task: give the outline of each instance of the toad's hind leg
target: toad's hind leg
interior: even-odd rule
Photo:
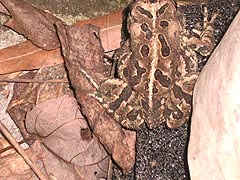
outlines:
[[[168,109],[170,110],[169,113],[168,117],[166,117],[166,122],[168,127],[171,128],[177,128],[184,124],[184,123],[190,119],[192,106],[192,94],[195,83],[198,76],[197,74],[191,74],[193,75],[186,76],[182,79],[178,81],[174,84],[172,89],[171,92],[171,96]]]
[[[180,76],[173,85],[171,92],[169,105],[168,109],[170,110],[167,118],[166,116],[167,122],[167,126],[171,128],[176,128],[180,126],[190,119],[192,106],[192,95],[195,83],[197,79],[198,75],[198,65],[197,60],[198,62],[197,56],[193,56],[189,55],[188,67],[190,67],[188,74],[183,67],[178,67],[178,70],[181,75]],[[208,19],[208,13],[206,7],[204,10],[204,27],[201,31],[194,29],[193,32],[198,35],[194,36],[187,36],[188,33],[186,32],[182,34],[182,46],[186,53],[191,54],[195,54],[196,51],[203,56],[209,56],[212,51],[214,47],[215,38],[213,33],[214,31],[213,27],[213,23],[217,16],[218,15],[213,16],[209,22]]]

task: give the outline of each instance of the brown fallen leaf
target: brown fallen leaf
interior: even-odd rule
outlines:
[[[85,25],[81,27],[73,26],[66,26],[62,24],[56,24],[59,37],[61,42],[62,50],[71,85],[74,88],[76,97],[78,102],[81,106],[81,110],[85,117],[87,118],[89,125],[95,134],[115,161],[125,172],[130,170],[133,166],[135,161],[135,132],[131,131],[124,131],[120,125],[108,114],[100,103],[90,95],[95,93],[97,86],[109,77],[110,67],[105,64],[103,60],[104,53],[99,37],[99,30],[96,26],[90,25]]]
[[[91,179],[91,180],[103,178],[107,178],[107,170],[108,172],[110,158],[103,147],[99,142],[97,138],[92,133],[88,126],[87,122],[81,114],[80,110],[75,98],[65,95],[58,98],[53,98],[37,105],[33,109],[27,113],[26,120],[26,126],[29,133],[38,135],[41,139],[41,142],[54,154],[55,158],[59,158],[58,162],[63,160],[63,161],[73,165],[77,171],[82,171],[79,175],[85,180]],[[56,166],[51,168],[56,172]],[[46,157],[44,161],[50,161]],[[48,168],[46,168],[46,169],[48,173]]]
[[[87,98],[81,104],[82,112],[87,118],[91,128],[92,128],[94,133],[99,139],[109,153],[120,168],[122,168],[123,172],[127,172],[133,168],[135,161],[135,151],[136,135],[135,131],[125,130],[115,121],[110,117],[102,106],[93,98]]]
[[[54,26],[54,23],[62,21],[51,14],[44,11],[39,10],[23,0],[0,0],[1,4],[5,6],[8,11],[9,12],[10,12],[11,17],[6,24],[4,25],[9,27],[15,31],[23,35],[29,39],[32,43],[39,47],[44,49],[49,50],[55,49],[59,47],[59,43]]]
[[[23,70],[27,70],[38,69],[44,67],[52,66],[58,64],[62,64],[63,60],[59,49],[48,51],[44,50],[33,45],[30,41],[28,41],[6,48],[0,50],[0,74],[4,74]],[[113,13],[105,16],[99,17],[95,19],[86,20],[77,22],[75,25],[80,26],[83,24],[95,24],[101,28],[100,33],[101,40],[105,51],[110,51],[119,48],[120,44],[121,36],[122,12],[122,9],[118,11]]]
[[[14,97],[10,104],[8,109],[12,118],[16,121],[20,121],[21,126],[20,129],[24,128],[24,130],[27,134],[27,137],[32,136],[32,141],[40,138],[46,148],[42,147],[47,155],[43,160],[47,172],[55,177],[59,179],[63,178],[71,180],[78,180],[99,179],[103,177],[107,178],[108,176],[110,157],[94,135],[93,135],[86,122],[79,111],[79,107],[68,88],[68,83],[43,83],[43,79],[49,79],[53,78],[57,79],[61,79],[65,78],[65,71],[63,65],[59,65],[48,68],[44,68],[33,75],[35,79],[41,80],[41,83],[16,83],[15,88]],[[31,78],[31,76],[27,75],[23,78]]]
[[[103,47],[106,52],[110,51],[115,50],[120,47],[121,36],[122,20],[122,9],[120,9],[120,10],[104,16],[98,17],[94,19],[85,20],[76,22],[75,24],[76,26],[80,26],[90,24],[97,26],[100,28],[100,36],[101,42]]]
[[[43,151],[44,149],[45,155],[43,161],[48,174],[51,180],[86,180],[88,179],[81,178],[76,171],[74,165],[67,162],[66,162],[53,154],[44,146],[42,146]]]
[[[39,169],[47,176],[48,174],[49,180],[60,180],[64,179],[69,180],[98,180],[102,178],[107,179],[107,171],[105,171],[108,165],[110,158],[106,158],[99,162],[88,166],[78,166],[65,161],[57,156],[42,144],[38,141],[36,141],[25,151],[33,160],[37,164]],[[6,155],[0,158],[0,179],[3,180],[39,180],[28,165],[25,162],[17,153],[13,153],[15,154]]]
[[[42,69],[37,72],[30,72],[26,74],[19,77],[19,78],[30,79],[35,79],[36,81],[35,83],[14,83],[14,92],[13,97],[7,109],[9,114],[19,128],[23,136],[26,141],[31,144],[37,137],[32,134],[30,134],[26,131],[25,124],[25,119],[26,113],[32,109],[37,103],[43,102],[49,99],[59,97],[65,94],[71,94],[68,83],[37,83],[38,79],[44,81],[42,80],[57,79],[66,79],[66,73],[63,65],[59,65],[51,67]]]
[[[35,175],[41,180],[48,180],[48,177],[45,175],[43,173],[38,166],[36,162],[34,162],[35,155],[34,157],[29,157],[31,156],[27,154],[14,138],[2,122],[0,122],[0,131],[4,136],[11,144],[14,148],[24,160],[28,165],[34,172]]]
[[[32,45],[33,44],[29,41],[25,41],[27,42],[24,42],[6,49],[0,50],[0,74],[2,74],[14,72],[21,70],[29,70],[38,69],[42,67],[47,67],[63,63],[63,60],[61,56],[60,49],[56,49],[51,51],[48,51],[44,50]]]

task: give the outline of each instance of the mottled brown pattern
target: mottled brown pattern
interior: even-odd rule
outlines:
[[[103,105],[110,114],[125,127],[131,129],[138,129],[145,121],[149,128],[153,128],[158,127],[161,123],[166,121],[169,128],[176,128],[182,125],[189,119],[191,112],[191,105],[193,88],[199,72],[198,71],[196,51],[204,56],[209,55],[213,48],[213,33],[212,22],[204,22],[203,30],[199,36],[194,36],[184,28],[184,16],[177,11],[175,2],[171,0],[162,0],[148,1],[138,0],[133,3],[131,9],[128,19],[128,28],[130,37],[116,54],[118,64],[116,70],[118,77],[111,79],[101,85],[97,94],[102,101]],[[112,90],[113,84],[117,84],[117,88]]]

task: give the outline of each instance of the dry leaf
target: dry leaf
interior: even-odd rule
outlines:
[[[63,160],[51,152],[43,145],[38,141],[37,141],[29,147],[26,151],[28,155],[34,163],[37,163],[38,167],[44,174],[49,176],[50,180],[55,180],[55,179],[59,180],[63,179],[72,180],[98,180],[102,178],[106,179],[107,177],[105,169],[108,165],[109,161],[109,157],[108,157],[101,161],[95,164],[91,164],[90,166],[77,166],[73,164],[67,162]],[[0,179],[3,180],[38,180],[38,179],[27,164],[25,162],[17,153],[5,156],[0,158]]]
[[[71,92],[68,88],[68,83],[37,83],[38,80],[42,82],[46,79],[67,79],[63,65],[59,65],[49,68],[45,68],[30,76],[32,74],[26,74],[23,79],[32,78],[37,81],[34,83],[16,83],[15,88],[14,97],[9,106],[9,111],[14,120],[16,121],[20,120],[21,128],[26,132],[28,136],[34,137],[30,143],[35,139],[40,138],[46,147],[45,152],[47,157],[43,159],[45,166],[47,172],[55,177],[76,180],[83,179],[81,180],[107,178],[110,158],[103,147],[89,129],[86,122],[79,111],[79,107]]]
[[[75,99],[66,95],[58,98],[54,98],[41,103],[35,106],[32,110],[27,113],[26,120],[26,126],[29,133],[38,135],[41,139],[41,142],[57,157],[60,159],[56,161],[63,161],[73,165],[83,179],[98,179],[102,177],[106,178],[109,165],[109,157],[102,145],[99,143],[97,138],[93,135],[88,126],[86,121],[80,112],[79,107]],[[52,169],[57,169],[52,164]],[[44,161],[50,161],[46,157]],[[46,167],[47,171],[50,169]]]
[[[136,133],[133,131],[125,130],[105,112],[105,110],[94,98],[89,98],[84,100],[81,104],[82,111],[84,115],[88,118],[88,122],[90,123],[90,127],[92,128],[95,135],[97,136],[108,152],[110,154],[111,154],[115,162],[121,167],[124,172],[126,172],[132,169],[134,165],[135,161],[135,153]]]
[[[56,64],[62,64],[63,60],[59,49],[48,51],[39,48],[33,45],[31,42],[28,41],[0,50],[0,74],[10,73],[22,70],[27,70],[38,69],[44,67],[52,66]],[[110,51],[119,48],[120,44],[121,37],[122,11],[120,10],[116,12],[105,16],[99,17],[95,19],[80,21],[75,24],[78,26],[85,24],[95,24],[101,28],[100,33],[101,40],[105,51]]]
[[[34,73],[30,72],[20,77],[26,79],[35,79],[36,83],[15,83],[14,86],[14,94],[12,99],[8,107],[8,112],[11,117],[19,128],[24,138],[28,143],[32,143],[37,137],[28,133],[25,128],[25,121],[26,113],[32,109],[37,103],[43,102],[49,99],[61,96],[65,94],[71,94],[71,92],[68,88],[68,84],[63,82],[64,83],[38,83],[37,84],[38,80],[61,79],[66,79],[66,72],[62,64],[57,66],[50,67],[48,68],[44,68]]]
[[[107,154],[103,148],[98,142],[88,127],[87,123],[81,114],[76,100],[72,97],[66,95],[61,97],[48,100],[35,106],[32,110],[27,113],[26,120],[26,126],[29,133],[38,135],[41,139],[45,146],[47,146],[53,152],[60,157],[66,161],[80,166],[84,166],[98,162],[102,159],[106,158]],[[89,134],[87,136],[84,134]]]
[[[111,51],[116,49],[120,47],[121,36],[122,20],[122,13],[123,9],[119,10],[110,14],[92,19],[80,21],[75,23],[76,26],[80,26],[90,24],[97,26],[100,28],[100,37],[102,45],[105,51]]]
[[[0,50],[0,74],[2,74],[14,72],[22,70],[29,70],[38,69],[43,67],[47,67],[63,63],[63,60],[59,49],[48,51],[41,49],[33,45],[30,41],[26,41],[17,45],[12,46],[9,48],[4,49]]]
[[[99,31],[96,26],[86,25],[81,27],[73,26],[65,26],[61,24],[57,24],[57,30],[62,47],[62,50],[72,87],[74,88],[77,99],[83,113],[86,117],[90,126],[94,133],[99,139],[106,149],[112,156],[115,161],[124,171],[128,171],[133,167],[135,160],[135,132],[129,131],[128,135],[119,124],[108,115],[102,105],[100,105],[98,101],[89,95],[95,92],[95,87],[108,78],[111,68],[104,63],[103,58],[104,53],[99,38]]]
[[[63,160],[56,156],[43,146],[42,147],[43,151],[44,149],[45,155],[43,160],[44,162],[44,167],[45,167],[48,174],[51,179],[52,180],[89,180],[87,179],[81,178],[81,177],[75,169],[75,166]],[[93,180],[95,180],[94,178]]]
[[[27,37],[31,42],[37,46],[47,50],[50,50],[55,49],[59,47],[59,42],[56,33],[56,31],[53,24],[56,22],[61,22],[61,20],[52,15],[51,14],[44,11],[39,10],[28,3],[22,0],[0,0],[0,1],[6,8],[10,13],[11,17],[11,18],[5,25],[11,28],[21,34]]]

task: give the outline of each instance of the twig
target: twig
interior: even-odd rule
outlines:
[[[16,150],[22,157],[29,166],[40,180],[49,180],[39,169],[36,164],[31,161],[27,154],[21,147],[13,137],[11,134],[0,120],[0,130],[2,133],[12,145]]]
[[[104,55],[104,59],[105,58],[110,62],[112,63],[114,61],[113,58],[107,55]]]
[[[70,82],[66,79],[51,79],[47,80],[31,79],[20,79],[17,78],[13,79],[0,79],[0,82],[4,82],[19,83],[67,83]]]
[[[103,52],[106,54],[106,53],[110,53],[114,52],[118,49],[120,49],[118,48],[116,49],[115,49]]]
[[[107,180],[111,180],[112,179],[113,169],[113,164],[111,158],[109,158],[108,172],[107,179]]]

